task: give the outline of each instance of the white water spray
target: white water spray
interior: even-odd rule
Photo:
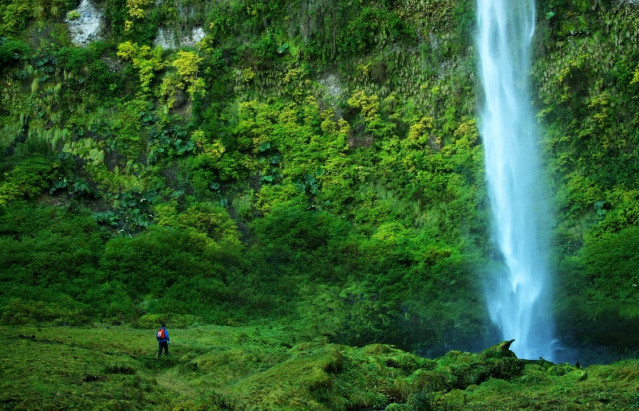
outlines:
[[[547,253],[547,240],[542,232],[546,226],[544,196],[541,187],[540,158],[537,143],[537,132],[531,106],[529,89],[530,49],[535,27],[535,0],[477,0],[478,30],[477,44],[480,58],[480,74],[485,93],[485,105],[482,111],[480,131],[484,143],[487,182],[493,214],[494,239],[503,257],[504,267],[487,286],[486,294],[491,318],[501,331],[503,339],[516,339],[511,348],[520,358],[535,359],[539,357],[553,360],[552,346],[553,324],[550,316]]]

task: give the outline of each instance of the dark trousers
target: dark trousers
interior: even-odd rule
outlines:
[[[159,347],[158,356],[159,358],[162,354],[162,353],[163,348],[166,356],[170,355],[169,354],[168,349],[168,342],[164,341],[166,342],[159,342]]]

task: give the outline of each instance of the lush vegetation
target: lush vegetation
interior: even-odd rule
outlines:
[[[475,120],[479,89],[473,45],[474,2],[467,0],[394,1],[390,0],[234,0],[225,2],[122,0],[94,1],[104,16],[101,39],[80,48],[72,44],[67,22],[79,19],[76,0],[0,0],[0,323],[18,327],[31,324],[88,326],[96,322],[146,328],[162,317],[176,325],[211,324],[230,326],[294,324],[286,339],[298,334],[333,344],[387,343],[431,358],[452,349],[478,351],[496,341],[487,317],[482,288],[495,252],[490,242],[481,145]],[[549,186],[556,210],[553,243],[554,296],[559,340],[585,362],[607,361],[636,356],[639,339],[639,184],[639,41],[639,7],[621,2],[541,0],[533,73]],[[337,383],[326,396],[304,393],[299,396],[335,408],[440,400],[444,397],[420,397],[414,383],[402,380],[384,400],[365,394],[344,399]],[[172,363],[164,378],[181,378],[186,402],[208,395],[215,401],[246,404],[248,392],[205,394],[209,381],[186,366],[212,347],[194,346],[187,361]],[[145,385],[154,365],[145,359],[132,365],[133,373],[111,378],[144,405],[166,401],[167,391]],[[520,379],[470,393],[448,392],[446,401],[485,401],[484,394],[512,399],[512,407],[524,406],[507,390],[522,389]],[[260,354],[261,347],[237,355],[249,362],[270,361],[269,367],[296,359],[285,349]],[[152,42],[162,33],[169,32],[182,46],[166,50]],[[338,348],[353,364],[368,355],[364,348]],[[197,27],[206,35],[197,45],[186,41]],[[554,381],[554,376],[535,374],[527,380]],[[337,348],[322,344],[319,357]],[[418,362],[403,378],[428,365]],[[33,342],[16,339],[20,348]]]
[[[4,373],[13,377],[1,380],[0,402],[9,409],[76,408],[107,409],[144,409],[148,408],[204,410],[245,409],[298,409],[331,410],[367,409],[406,410],[456,409],[497,409],[505,410],[567,408],[578,410],[603,409],[632,409],[637,407],[639,384],[638,360],[630,360],[610,365],[594,365],[584,368],[544,361],[526,361],[517,359],[504,342],[477,354],[452,351],[438,359],[426,359],[385,344],[373,344],[358,348],[328,343],[289,327],[241,327],[199,326],[187,329],[171,329],[170,356],[157,359],[152,353],[157,345],[152,338],[153,331],[103,326],[90,328],[68,327],[22,327],[0,327],[5,339],[6,354],[2,361]]]

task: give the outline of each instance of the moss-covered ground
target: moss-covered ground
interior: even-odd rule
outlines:
[[[355,347],[332,344],[297,331],[294,326],[275,328],[266,325],[246,327],[199,326],[183,329],[171,329],[170,357],[156,358],[157,345],[152,330],[107,325],[84,328],[63,326],[53,327],[20,326],[0,328],[4,341],[4,352],[0,362],[0,409],[264,409],[337,410],[362,409],[415,410],[438,409],[567,409],[571,410],[610,409],[635,409],[639,407],[639,361],[633,360],[584,368],[541,361],[518,360],[504,343],[475,354],[453,351],[438,359],[426,359],[383,344]]]

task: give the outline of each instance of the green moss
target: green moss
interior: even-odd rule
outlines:
[[[67,19],[70,20],[75,20],[80,18],[81,17],[80,13],[76,10],[72,10],[67,13]]]
[[[387,364],[390,358],[413,357],[413,362],[424,360],[388,346],[380,345],[359,348],[310,341],[289,347],[281,343],[299,335],[294,328],[245,327],[241,328],[208,326],[185,329],[171,328],[171,357],[158,359],[154,357],[157,347],[153,330],[98,326],[91,328],[57,327],[0,327],[6,341],[5,372],[13,377],[0,382],[2,400],[14,408],[51,407],[89,407],[95,404],[110,404],[114,407],[151,407],[158,403],[168,407],[198,409],[210,406],[238,408],[303,409],[347,410],[357,407],[370,407],[402,410],[453,407],[516,409],[536,404],[545,407],[575,406],[578,410],[604,404],[621,409],[633,406],[639,382],[636,360],[606,366],[592,366],[585,370],[573,369],[562,375],[544,366],[528,363],[522,377],[492,378],[465,386],[466,375],[457,371],[482,370],[481,355],[455,352],[437,360],[437,369],[432,369],[435,362],[427,360],[422,367],[409,371]]]

